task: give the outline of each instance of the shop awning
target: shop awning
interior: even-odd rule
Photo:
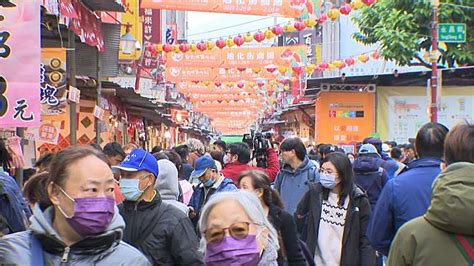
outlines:
[[[83,3],[90,9],[94,11],[104,11],[121,12],[125,12],[124,8],[118,1],[114,0],[82,0]]]

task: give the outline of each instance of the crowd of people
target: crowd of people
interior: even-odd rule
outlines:
[[[416,137],[403,145],[370,137],[359,144],[352,154],[332,144],[305,145],[299,137],[289,137],[280,142],[271,142],[266,152],[266,168],[256,167],[252,149],[244,142],[228,144],[220,139],[207,147],[198,139],[188,139],[184,144],[168,149],[157,147],[147,151],[135,145],[122,146],[118,143],[108,143],[104,147],[88,145],[70,147],[53,154],[44,154],[36,162],[34,171],[26,171],[27,179],[24,185],[18,185],[13,177],[9,151],[0,140],[0,264],[37,265],[296,265],[472,265],[474,235],[474,125],[465,122],[449,129],[438,123],[428,123],[420,128]]]

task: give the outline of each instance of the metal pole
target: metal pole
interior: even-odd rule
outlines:
[[[67,60],[67,64],[68,82],[69,88],[76,87],[76,71],[75,48],[75,36],[74,31],[68,30],[68,41]],[[77,117],[76,102],[69,102],[69,112],[70,136],[69,134],[70,141],[70,145],[76,145],[77,141]]]
[[[101,84],[101,79],[100,60],[100,55],[98,50],[96,50],[97,56],[97,83],[96,98],[96,102],[97,106],[101,107],[100,101],[101,95],[101,91],[102,87]],[[100,133],[101,135],[101,127],[100,129],[101,123],[100,119],[96,118],[95,120],[96,124],[96,144],[99,145],[101,144],[101,138]]]
[[[24,169],[22,168],[16,168],[15,171],[15,177],[18,184],[21,188],[23,185],[23,177]],[[24,153],[24,142],[23,144],[24,138],[24,128],[22,127],[18,127],[17,126],[16,131],[17,136],[21,138],[20,143],[21,148],[23,153]]]
[[[437,95],[438,77],[437,60],[439,52],[438,51],[438,14],[439,0],[432,0],[433,15],[432,20],[432,45],[431,62],[432,66],[431,87],[431,99],[430,114],[430,118],[431,122],[436,123],[438,119],[437,114]]]

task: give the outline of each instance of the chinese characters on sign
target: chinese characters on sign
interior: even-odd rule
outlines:
[[[144,47],[146,47],[151,43],[156,44],[161,42],[160,35],[161,37],[160,30],[160,25],[161,21],[160,10],[156,10],[145,8],[147,9],[140,9],[141,16],[143,17],[142,30],[142,38],[144,42]],[[157,67],[157,56],[152,54],[152,52],[147,49],[144,52],[143,63],[143,67],[148,69],[152,69]]]
[[[39,89],[40,93],[41,115],[54,115],[66,113],[67,99],[66,63],[66,50],[63,48],[42,48],[41,53],[40,78],[41,85]]]
[[[38,89],[40,82],[39,72],[40,60],[40,3],[36,0],[20,0],[10,7],[4,7],[0,8],[0,15],[4,18],[0,23],[0,124],[3,127],[25,127],[38,126],[40,123],[40,108],[39,104],[40,100],[40,93]]]

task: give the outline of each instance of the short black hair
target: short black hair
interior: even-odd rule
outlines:
[[[174,151],[179,154],[182,160],[182,161],[186,161],[186,159],[189,154],[189,147],[186,145],[179,145],[174,148]]]
[[[159,152],[151,154],[154,156],[157,161],[160,160],[164,159],[169,160],[169,157],[163,152]]]
[[[110,142],[112,143],[108,143],[104,146],[103,151],[107,156],[115,156],[119,155],[123,157],[124,159],[126,156],[126,155],[120,144],[116,142]]]
[[[417,134],[415,142],[415,149],[417,153],[420,158],[427,157],[442,158],[444,150],[444,141],[449,131],[447,127],[439,123],[432,123],[430,122],[421,127]]]
[[[164,153],[174,165],[175,165],[178,170],[180,170],[182,166],[182,161],[181,157],[178,153],[171,149],[170,150],[166,150]]]
[[[161,152],[163,150],[162,147],[157,145],[158,146],[153,147],[151,151],[152,154]]]
[[[221,147],[225,152],[227,148],[226,142],[225,142],[221,140],[216,140],[213,144],[218,146]]]
[[[228,152],[233,155],[237,155],[238,157],[238,162],[246,164],[247,163],[251,160],[251,153],[250,148],[247,143],[241,142],[236,142],[238,143],[233,143],[228,146],[227,152]]]
[[[44,168],[48,168],[51,162],[54,157],[54,154],[52,153],[45,153],[35,162],[34,167],[39,167],[43,166]]]
[[[283,151],[288,151],[295,150],[296,155],[299,160],[303,161],[305,158],[307,154],[306,148],[303,142],[300,138],[296,137],[292,137],[285,139],[280,146],[280,150]]]
[[[402,156],[402,152],[401,148],[397,147],[393,147],[390,152],[390,154],[391,158],[396,159],[400,159]]]

